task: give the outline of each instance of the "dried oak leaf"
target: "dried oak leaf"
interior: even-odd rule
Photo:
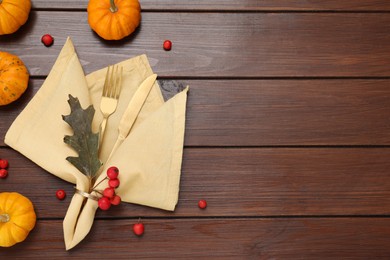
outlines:
[[[62,116],[63,120],[69,124],[73,128],[74,135],[70,136],[66,135],[64,138],[64,142],[69,145],[78,153],[78,157],[74,157],[70,156],[65,159],[71,163],[81,172],[90,178],[94,178],[102,164],[98,157],[99,135],[100,134],[92,132],[92,122],[95,111],[91,104],[85,111],[81,106],[79,100],[69,94],[68,104],[69,103],[71,109],[71,113],[66,116]]]

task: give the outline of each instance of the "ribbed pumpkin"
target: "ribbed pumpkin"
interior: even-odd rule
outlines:
[[[24,93],[28,86],[29,74],[27,69],[22,61],[19,57],[9,53],[5,52],[0,52],[0,106],[8,104],[16,100]]]
[[[102,38],[108,40],[120,40],[134,32],[137,27],[139,26],[141,18],[141,8],[138,0],[90,0],[87,8],[88,16],[88,22],[91,28]]]
[[[9,247],[14,245],[25,240],[29,233],[34,227],[36,222],[36,216],[32,202],[24,196],[16,192],[4,192],[0,194],[0,247]]]
[[[31,8],[31,4],[30,0],[0,0],[0,35],[9,34],[16,32],[23,24],[25,24],[28,19]]]

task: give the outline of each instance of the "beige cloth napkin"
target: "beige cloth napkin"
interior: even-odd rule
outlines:
[[[177,203],[178,198],[184,136],[186,102],[188,87],[165,103],[156,80],[148,95],[128,136],[115,151],[111,151],[118,137],[118,125],[127,106],[144,79],[153,74],[146,56],[142,55],[119,63],[123,68],[122,90],[116,112],[109,118],[102,146],[100,159],[103,164],[97,183],[105,177],[106,168],[116,165],[120,170],[120,186],[117,190],[123,201],[173,211]],[[5,143],[21,153],[50,173],[76,185],[78,190],[88,192],[90,185],[87,178],[64,158],[77,155],[74,150],[62,141],[64,136],[74,134],[69,125],[62,119],[62,115],[68,115],[71,111],[67,102],[69,94],[78,98],[84,109],[91,104],[95,107],[95,116],[93,122],[93,131],[97,133],[102,117],[99,107],[106,68],[94,72],[85,76],[80,62],[75,51],[72,41],[68,38],[45,82],[30,102],[12,124],[5,137]],[[98,201],[86,198],[76,192],[72,199],[63,223],[65,246],[68,251],[84,239],[92,226]],[[104,180],[97,188],[103,190],[108,184]]]

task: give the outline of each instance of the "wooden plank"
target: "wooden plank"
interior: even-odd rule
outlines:
[[[127,219],[103,221],[96,221],[89,235],[75,248],[69,251],[65,251],[62,235],[62,221],[39,221],[36,227],[25,241],[13,247],[0,249],[0,257],[6,259],[10,257],[17,258],[52,259],[72,258],[83,259],[94,259],[97,255],[101,259],[139,259],[143,258],[156,259],[187,259],[191,258],[218,259],[325,259],[386,259],[390,253],[389,245],[390,241],[390,218],[325,218],[303,219],[297,218],[279,219],[142,219],[145,226],[145,234],[141,237],[137,237],[131,232],[131,227],[138,219]]]
[[[181,83],[191,85],[188,98],[185,146],[259,146],[290,145],[390,145],[390,91],[388,79],[382,80],[194,80],[178,79]],[[0,145],[4,145],[5,134],[11,124],[42,84],[43,80],[32,79],[28,90],[21,99],[11,105],[0,107]]]
[[[87,73],[108,65],[143,53],[147,54],[154,71],[160,76],[169,77],[322,77],[388,77],[390,69],[390,16],[385,13],[227,13],[144,13],[141,28],[127,39],[117,42],[108,42],[101,39],[92,32],[87,22],[87,15],[83,12],[54,12],[38,11],[32,12],[29,22],[14,35],[0,38],[1,49],[20,56],[27,65],[32,75],[47,75],[68,35],[72,36],[78,52]],[[55,38],[55,45],[46,49],[39,40],[44,33],[51,33]],[[173,41],[173,49],[169,52],[163,50],[162,43],[167,38]],[[54,18],[57,23],[51,23]]]
[[[213,1],[207,0],[200,0],[196,1],[188,0],[177,1],[173,0],[139,0],[142,10],[152,11],[159,10],[172,10],[193,11],[197,10],[208,11],[289,11],[390,11],[390,5],[388,1],[382,0],[376,0],[372,1],[366,0],[345,1],[331,0],[320,1],[288,0],[278,0],[274,1],[270,0],[243,0],[239,1],[231,0],[217,0]],[[60,0],[33,0],[33,8],[58,9],[86,9],[88,4],[87,0],[74,1],[74,0],[65,2]]]
[[[106,212],[98,211],[97,217],[102,218],[110,216],[122,217],[155,216],[211,217],[218,216],[276,216],[369,215],[390,215],[390,175],[388,174],[390,149],[378,148],[311,148],[219,149],[196,149],[185,149],[181,180],[179,202],[174,213],[125,203]],[[33,202],[40,218],[60,218],[64,217],[74,191],[73,185],[65,182],[39,168],[26,158],[11,149],[0,148],[0,157],[9,159],[10,165],[8,178],[1,181],[1,191],[16,191],[29,197]],[[64,201],[58,201],[55,196],[56,189],[65,189],[68,195]],[[208,208],[203,211],[198,208],[197,201],[205,198],[208,202]]]

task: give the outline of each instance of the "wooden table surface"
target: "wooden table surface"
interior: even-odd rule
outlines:
[[[142,24],[133,35],[119,42],[106,42],[91,31],[87,21],[87,0],[32,0],[33,6],[28,22],[15,34],[0,37],[0,49],[21,56],[31,75],[28,91],[17,102],[0,108],[0,158],[9,159],[9,177],[0,181],[0,191],[16,191],[30,198],[35,206],[38,220],[35,228],[24,242],[10,248],[0,248],[0,259],[28,258],[51,259],[71,258],[84,259],[196,258],[217,259],[313,259],[332,258],[377,259],[390,257],[390,18],[390,0],[325,1],[283,0],[198,0],[141,0]],[[41,86],[68,36],[72,37],[84,69],[86,73],[141,54],[146,54],[159,80],[175,80],[189,85],[185,142],[179,200],[176,210],[172,212],[124,203],[108,212],[98,211],[92,230],[83,242],[69,252],[64,249],[62,223],[73,192],[73,185],[51,175],[20,154],[4,144],[5,132]],[[145,235],[137,238],[132,232],[132,225],[140,219],[145,225]],[[55,37],[55,44],[48,48],[41,44],[40,37],[47,32]],[[55,191],[63,188],[69,195],[63,202],[56,199]],[[170,52],[161,49],[165,38],[174,42]],[[197,201],[205,198],[209,204],[206,210],[198,209]]]

